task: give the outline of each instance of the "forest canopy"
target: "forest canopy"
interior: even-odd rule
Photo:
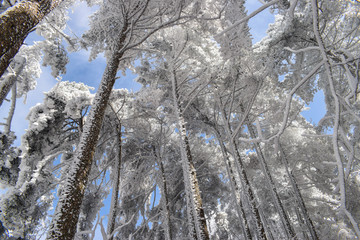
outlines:
[[[49,239],[105,239],[197,239],[360,239],[360,197],[360,2],[353,0],[258,0],[257,7],[248,11],[247,6],[256,0],[82,0],[92,11],[76,19],[86,23],[83,32],[72,31],[69,25],[71,11],[79,2],[75,0],[0,0],[0,111],[2,116],[0,134],[0,238],[8,240]],[[28,109],[22,121],[27,120],[27,130],[20,135],[14,113],[32,91],[40,89],[39,78],[45,78],[51,89],[42,93],[42,101]],[[249,22],[265,10],[275,18],[267,27],[265,36],[255,42]],[[311,102],[318,105],[325,113],[318,122],[311,121],[301,114]],[[130,80],[140,87],[135,91],[117,86]],[[76,53],[89,55],[89,62],[80,63],[72,56]],[[98,61],[104,62],[101,73],[90,70]],[[91,75],[98,78],[96,86],[86,78]],[[315,99],[318,93],[324,96],[324,104]],[[43,67],[50,67],[51,76],[42,72]],[[87,73],[78,69],[89,69]]]

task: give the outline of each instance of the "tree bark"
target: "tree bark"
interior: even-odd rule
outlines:
[[[305,224],[301,215],[299,211],[299,210],[298,206],[294,206],[293,209],[293,210],[295,213],[298,221],[299,227],[300,231],[301,229],[302,239],[307,240],[309,240],[308,234],[304,228],[303,227]]]
[[[62,2],[61,0],[24,0],[26,1],[21,1],[12,7],[8,9],[0,15],[0,27],[1,31],[0,38],[0,77],[4,74],[12,59],[17,53],[24,41],[27,36],[40,21],[52,10]]]

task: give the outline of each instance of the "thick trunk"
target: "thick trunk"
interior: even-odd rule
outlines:
[[[309,215],[303,199],[295,178],[291,171],[290,172],[289,167],[287,159],[285,153],[282,148],[280,143],[279,142],[280,158],[282,162],[282,163],[285,167],[285,168],[290,180],[290,182],[294,191],[294,194],[297,202],[305,221],[305,223],[308,229],[312,239],[315,240],[319,239],[317,235],[315,227]]]
[[[275,185],[274,181],[270,173],[267,163],[260,147],[260,145],[257,141],[256,143],[254,143],[255,148],[262,171],[264,174],[266,181],[266,183],[271,193],[271,196],[281,220],[288,238],[291,239],[296,239],[296,235],[293,229],[292,228],[288,215],[286,213],[277,191]],[[256,138],[256,135],[252,125],[249,122],[247,125],[251,138]]]
[[[120,174],[122,158],[122,136],[121,127],[122,127],[120,123],[119,122],[116,126],[117,136],[117,140],[118,150],[117,155],[115,159],[114,170],[114,175],[113,177],[114,179],[112,191],[111,204],[109,216],[109,220],[108,229],[109,240],[113,240],[113,233],[115,228],[116,218],[116,212],[118,208],[119,195],[120,183]]]
[[[180,102],[179,101],[179,96],[176,75],[174,68],[170,61],[172,88],[172,90],[175,110],[179,128],[179,132],[181,139],[181,146],[182,164],[184,176],[184,180],[188,202],[188,209],[191,208],[192,212],[188,211],[189,223],[189,231],[194,234],[193,230],[195,226],[196,235],[191,237],[200,240],[205,240],[210,239],[205,217],[204,211],[202,205],[202,200],[201,196],[198,182],[196,174],[196,170],[194,166],[190,149],[189,141],[186,133],[185,120],[184,120]]]
[[[47,237],[48,240],[63,239],[73,239],[76,232],[76,227],[78,219],[85,188],[87,184],[89,174],[93,159],[93,156],[101,128],[105,111],[114,83],[120,60],[123,54],[121,50],[125,41],[126,35],[124,34],[129,26],[125,22],[123,28],[119,37],[119,41],[115,48],[112,56],[109,60],[104,73],[92,107],[78,146],[75,153],[74,162],[68,176],[63,189],[64,189],[57,205],[53,219]]]
[[[0,15],[0,27],[1,31],[0,38],[0,77],[1,77],[9,65],[12,59],[16,54],[27,36],[40,21],[54,8],[62,1],[60,0],[27,0],[23,1],[20,1],[15,5],[4,12]]]

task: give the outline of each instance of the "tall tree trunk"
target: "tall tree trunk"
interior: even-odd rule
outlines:
[[[109,60],[104,73],[98,90],[95,97],[93,105],[90,111],[88,119],[84,126],[84,130],[81,136],[80,142],[76,150],[74,158],[74,162],[70,170],[61,195],[54,214],[47,237],[48,240],[63,239],[73,239],[76,232],[76,227],[79,215],[80,209],[93,159],[95,149],[103,121],[104,114],[106,109],[111,91],[113,87],[120,60],[124,53],[122,50],[126,37],[126,32],[128,28],[128,22],[124,22],[118,41],[114,49],[113,54]]]
[[[294,194],[300,210],[304,218],[305,222],[310,234],[312,239],[315,240],[319,239],[314,225],[309,215],[303,199],[295,178],[291,171],[289,169],[289,165],[284,151],[281,145],[279,140],[278,146],[280,151],[280,158],[282,163],[285,167],[288,177],[289,175],[290,182],[294,191]]]
[[[220,133],[215,123],[209,120],[209,118],[205,115],[194,105],[191,106],[201,115],[202,122],[207,125],[213,130],[216,137],[219,142],[220,148],[223,156],[223,160],[229,179],[232,192],[233,199],[236,206],[236,211],[238,215],[239,219],[241,223],[241,227],[244,235],[244,239],[252,239],[251,233],[249,227],[249,226],[244,209],[241,199],[241,190],[235,178],[235,175],[233,170],[234,168],[228,156],[228,152],[225,147],[223,138]]]
[[[190,232],[195,226],[196,235],[191,237],[201,240],[205,240],[210,239],[205,217],[204,211],[202,205],[202,200],[199,187],[198,180],[196,174],[196,170],[194,166],[190,149],[190,146],[186,131],[185,121],[183,117],[183,114],[179,98],[178,87],[177,83],[176,74],[172,61],[169,62],[170,68],[171,79],[172,85],[172,89],[174,104],[176,115],[178,122],[179,132],[181,139],[181,146],[182,166],[184,175],[185,191],[187,195],[188,203],[187,201],[188,206],[187,207],[192,209],[191,213],[188,211],[189,218],[191,214],[194,223],[194,224],[189,220]]]
[[[241,182],[243,186],[245,194],[250,206],[252,215],[253,215],[256,225],[256,234],[258,239],[263,239],[263,240],[267,239],[264,226],[258,209],[256,205],[256,201],[255,196],[250,184],[243,162],[239,153],[237,145],[235,140],[230,140],[232,135],[232,131],[229,124],[227,120],[227,115],[223,109],[220,97],[218,97],[219,108],[221,109],[221,116],[223,119],[224,124],[227,136],[228,136],[230,141],[229,143],[233,156],[237,161],[238,170]]]
[[[267,239],[266,232],[257,206],[257,202],[253,191],[246,173],[244,165],[238,150],[235,140],[230,144],[234,154],[234,158],[238,160],[237,161],[239,168],[239,173],[241,181],[243,185],[244,191],[250,205],[252,214],[253,214],[256,224],[256,232],[258,239]]]
[[[12,7],[8,9],[0,15],[0,27],[1,31],[0,38],[0,77],[1,77],[9,65],[12,59],[16,54],[27,36],[33,29],[48,13],[62,2],[61,0],[23,0],[25,1],[20,1]]]
[[[233,198],[236,205],[236,209],[240,222],[242,223],[241,226],[244,235],[244,239],[252,239],[251,233],[249,227],[249,226],[240,196],[237,194],[241,195],[240,187],[237,184],[233,170],[234,168],[229,158],[223,142],[219,132],[216,130],[216,135],[220,145],[223,156],[224,163],[227,171],[231,186]]]
[[[153,145],[153,152],[156,159],[157,164],[159,165],[160,173],[161,173],[160,180],[160,185],[159,183],[161,194],[162,214],[164,222],[163,226],[165,234],[165,239],[170,240],[172,239],[172,233],[170,217],[170,211],[169,204],[170,202],[168,198],[167,183],[166,178],[165,171],[161,155],[161,153],[157,154],[155,145],[154,147]]]
[[[275,183],[272,177],[266,161],[259,144],[257,141],[256,143],[254,143],[255,148],[261,168],[264,174],[266,181],[266,183],[271,193],[271,196],[276,208],[287,235],[287,238],[292,239],[296,239],[296,235],[293,229],[292,228],[289,218],[282,204],[278,193],[276,189]],[[256,138],[256,135],[252,125],[248,122],[247,127],[250,134],[251,138]]]
[[[121,123],[116,124],[117,139],[118,151],[115,159],[114,170],[114,174],[113,179],[114,179],[112,191],[111,204],[109,216],[109,220],[107,233],[110,237],[109,236],[109,240],[113,240],[113,233],[115,228],[116,218],[116,212],[118,208],[119,197],[120,181],[120,174],[122,158],[122,134],[121,130],[122,126]]]

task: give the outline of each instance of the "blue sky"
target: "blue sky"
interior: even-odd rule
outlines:
[[[67,74],[62,76],[62,80],[81,82],[96,88],[99,84],[106,64],[105,58],[99,54],[98,58],[91,62],[88,61],[89,53],[84,50],[78,52],[69,54],[70,62],[67,67]],[[42,67],[42,75],[38,80],[36,89],[28,93],[26,104],[23,103],[23,99],[18,99],[12,125],[12,129],[18,137],[15,145],[20,145],[20,139],[29,123],[25,119],[31,107],[42,102],[44,96],[43,93],[48,91],[56,84],[56,80],[50,73],[50,67]],[[88,15],[95,10],[86,6],[86,3],[82,2],[71,9],[69,25],[71,29],[64,31],[71,36],[71,31],[75,32],[77,36],[81,36],[83,32],[88,29]],[[269,23],[273,22],[274,18],[269,12],[269,10],[265,10],[250,20],[249,24],[253,38],[254,43],[260,40],[265,34]],[[313,122],[318,122],[325,113],[324,103],[322,94],[318,93],[315,98],[315,102],[310,104],[311,109],[303,114],[309,121],[311,118]],[[136,91],[140,86],[136,83],[132,81],[136,76],[127,71],[127,76],[123,76],[115,83],[115,88],[127,88]],[[249,0],[246,4],[249,13],[261,6],[261,2],[254,0]],[[9,103],[4,103],[0,110],[0,120],[7,116]],[[109,210],[110,201],[107,199],[101,213],[105,215]],[[32,41],[40,39],[34,33],[25,41],[29,44],[32,44]],[[94,239],[100,239],[99,236]]]

